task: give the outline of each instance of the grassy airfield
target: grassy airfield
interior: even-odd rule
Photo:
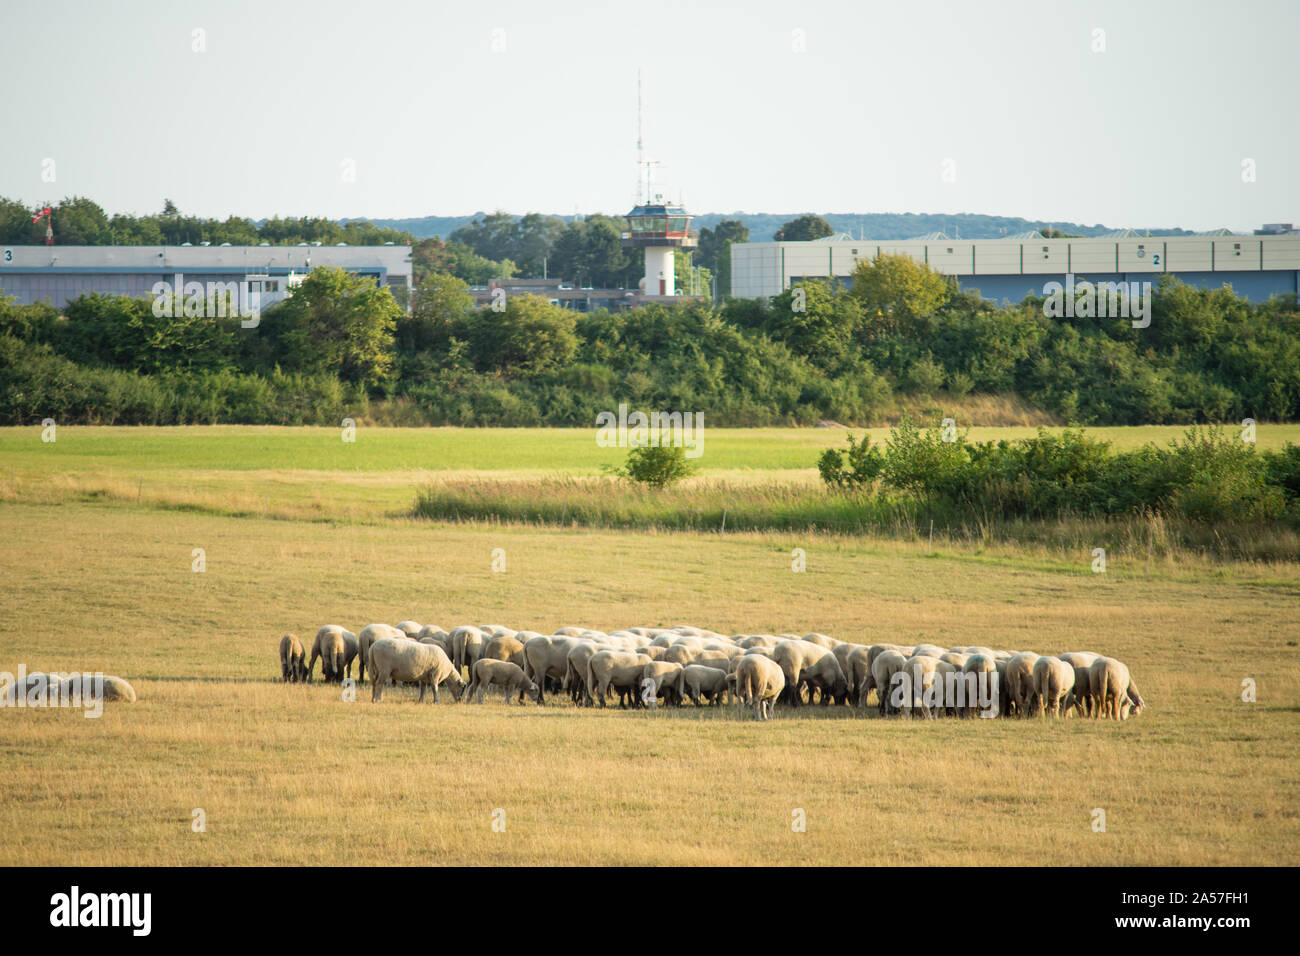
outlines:
[[[1300,566],[1118,554],[1096,575],[1088,552],[826,534],[660,532],[419,521],[406,517],[417,486],[428,481],[594,475],[624,452],[596,447],[590,430],[361,429],[351,445],[335,429],[221,428],[60,428],[56,444],[41,444],[39,428],[0,429],[0,563],[3,670],[101,670],[132,681],[139,702],[107,706],[98,720],[67,710],[0,710],[0,864],[581,864],[978,864],[1291,864],[1300,846]],[[1093,649],[1128,662],[1150,708],[1122,724],[1081,720],[885,720],[839,708],[780,709],[769,724],[737,719],[735,709],[580,710],[557,698],[544,707],[417,702],[399,692],[372,706],[366,684],[351,703],[336,686],[279,684],[279,635],[408,618],[447,626],[488,621],[546,632],[562,625],[699,624],[727,633],[819,630],[845,640],[980,644],[1041,652]],[[843,444],[842,429],[707,431],[704,476],[814,482],[819,449]],[[1181,429],[1096,429],[1122,446],[1181,435]],[[1260,446],[1300,440],[1300,426],[1260,427]],[[792,573],[792,549],[806,550],[807,572]],[[1241,701],[1243,679],[1257,681],[1257,702]],[[505,549],[506,572],[491,571],[495,548]],[[205,571],[192,571],[194,548],[204,549]],[[795,810],[805,811],[806,832],[792,831]],[[1093,832],[1096,809],[1105,810],[1106,832]]]

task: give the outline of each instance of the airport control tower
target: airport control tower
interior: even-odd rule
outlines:
[[[665,203],[661,196],[653,196],[651,200],[639,204],[627,214],[629,231],[624,234],[622,242],[625,247],[644,249],[644,293],[648,295],[675,296],[675,248],[695,248],[696,240],[689,232],[691,217],[680,205]]]
[[[644,279],[642,291],[646,295],[675,296],[675,248],[691,249],[697,245],[697,240],[690,235],[691,218],[681,204],[668,202],[652,181],[652,170],[656,163],[644,159],[641,120],[641,80],[638,72],[638,170],[637,203],[626,217],[629,229],[621,238],[624,248],[644,249]]]

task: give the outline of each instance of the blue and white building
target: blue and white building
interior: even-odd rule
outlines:
[[[165,246],[79,246],[35,245],[0,247],[0,295],[14,297],[20,305],[44,301],[59,309],[80,295],[95,292],[147,299],[158,282],[174,283],[178,274],[187,282],[237,284],[241,300],[256,293],[263,309],[286,297],[313,267],[330,266],[373,278],[380,287],[390,287],[403,303],[412,288],[411,249],[405,245],[365,246],[330,246],[302,244],[295,246],[221,246],[199,245]]]
[[[1067,274],[1092,283],[1154,281],[1162,274],[1174,274],[1184,283],[1207,288],[1228,285],[1251,301],[1264,301],[1274,294],[1300,293],[1300,232],[1260,232],[1254,235],[1217,234],[1170,237],[1146,237],[1131,232],[1107,237],[1047,239],[1038,234],[999,239],[954,240],[941,236],[907,241],[855,239],[843,235],[815,241],[732,244],[731,292],[735,297],[768,298],[807,279],[835,279],[847,285],[858,262],[886,253],[906,255],[956,279],[960,289],[977,290],[986,300],[1020,302],[1027,294],[1043,295],[1046,282],[1066,283]]]

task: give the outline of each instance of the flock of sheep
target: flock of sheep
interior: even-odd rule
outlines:
[[[693,626],[635,627],[607,633],[580,627],[563,627],[548,635],[496,625],[462,625],[450,630],[405,620],[396,625],[371,624],[356,634],[336,624],[318,630],[308,658],[302,642],[292,634],[284,634],[279,646],[283,681],[310,681],[319,659],[325,681],[341,682],[358,662],[360,682],[370,670],[373,701],[379,701],[389,683],[418,684],[420,701],[430,688],[438,701],[440,687],[448,686],[457,701],[496,689],[522,703],[530,696],[542,705],[547,693],[567,694],[578,705],[603,706],[615,691],[621,706],[681,705],[688,698],[696,706],[734,700],[738,707],[751,706],[756,719],[767,720],[777,702],[796,707],[816,701],[866,708],[874,690],[879,713],[907,716],[1065,716],[1075,709],[1083,716],[1127,719],[1145,706],[1125,664],[1093,652],[1069,652],[1054,656],[973,646],[944,648],[934,645],[855,644],[817,633],[727,636]]]

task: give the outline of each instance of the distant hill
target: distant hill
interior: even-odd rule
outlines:
[[[909,239],[936,232],[942,232],[951,237],[976,239],[997,238],[1049,227],[1071,235],[1095,236],[1114,231],[1121,227],[1046,221],[968,213],[942,214],[920,213],[821,213],[836,232],[873,239]],[[705,213],[694,216],[693,228],[714,228],[722,219],[740,219],[749,227],[751,241],[770,241],[779,227],[802,213],[733,213]],[[444,239],[457,229],[484,215],[481,211],[472,215],[444,217],[440,216],[371,220],[377,227],[404,230],[419,238],[438,236]],[[1139,230],[1157,236],[1189,235],[1192,231],[1171,227],[1143,228]],[[567,222],[577,217],[559,216]]]

